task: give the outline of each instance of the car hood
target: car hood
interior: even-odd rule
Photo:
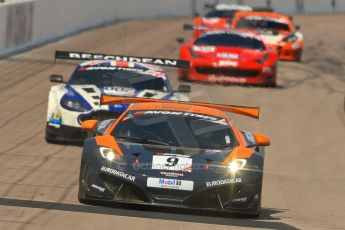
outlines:
[[[199,51],[195,53],[198,53],[201,57],[205,58],[209,58],[221,60],[228,59],[226,60],[241,61],[255,61],[261,58],[266,52],[267,51],[249,49],[236,47],[215,46],[213,51],[209,52]]]

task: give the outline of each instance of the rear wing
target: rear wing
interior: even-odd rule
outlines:
[[[125,56],[121,55],[99,54],[85,52],[63,51],[55,51],[55,59],[81,60],[83,61],[92,60],[105,60],[124,61],[140,63],[157,65],[162,66],[168,67],[183,68],[189,69],[190,67],[190,63],[191,62],[182,60],[174,59],[159,58],[147,57]]]
[[[127,97],[111,96],[106,96],[102,95],[100,100],[100,104],[102,105],[117,104],[126,104],[149,103],[164,103],[179,104],[195,106],[201,106],[214,109],[221,110],[221,111],[233,113],[242,115],[253,118],[259,119],[260,112],[260,108],[258,107],[251,107],[231,105],[214,104],[210,103],[196,102],[190,102],[171,100],[154,99],[148,98]]]

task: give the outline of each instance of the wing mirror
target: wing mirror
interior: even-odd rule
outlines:
[[[174,92],[183,93],[190,93],[191,91],[191,85],[186,84],[183,84],[179,85],[179,86],[177,91]]]
[[[254,135],[255,145],[258,146],[269,146],[270,144],[270,140],[268,136],[262,134],[256,133]]]
[[[63,76],[62,75],[52,74],[50,77],[50,82],[59,83],[64,83],[63,78]]]
[[[97,128],[98,121],[96,120],[87,120],[83,122],[82,122],[81,126],[82,130],[86,131],[90,131],[95,132]]]
[[[296,25],[295,27],[296,31],[298,31],[302,28],[301,27],[300,25]]]

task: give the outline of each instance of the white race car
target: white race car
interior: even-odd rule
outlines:
[[[62,75],[51,75],[50,81],[58,84],[51,87],[49,94],[46,131],[46,141],[50,143],[68,142],[81,143],[86,137],[86,133],[81,131],[81,122],[91,119],[103,120],[117,118],[122,112],[126,111],[129,105],[118,104],[114,105],[100,105],[100,95],[110,95],[174,100],[189,101],[189,98],[182,93],[190,93],[190,85],[180,85],[178,91],[174,91],[164,70],[155,65],[146,63],[151,63],[164,66],[181,68],[189,66],[189,63],[179,60],[147,58],[129,57],[106,55],[80,53],[74,52],[56,51],[56,58],[67,59],[90,60],[79,64],[68,81],[64,83]]]

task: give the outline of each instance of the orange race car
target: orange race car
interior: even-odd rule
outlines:
[[[303,39],[303,35],[300,31],[300,26],[294,26],[291,20],[290,16],[278,13],[268,12],[237,12],[232,22],[232,28],[254,30],[259,32],[263,40],[267,45],[275,47],[278,51],[280,60],[296,61],[300,61],[302,56],[303,49],[304,43]]]
[[[259,119],[259,109],[255,107],[234,106],[194,102],[184,102],[143,98],[134,98],[110,96],[103,96],[100,101],[101,105],[118,104],[133,104],[118,118],[99,122],[95,120],[83,121],[82,129],[97,133],[96,137],[85,140],[81,162],[78,199],[83,203],[92,203],[100,201],[116,204],[122,203],[142,205],[172,207],[176,208],[241,213],[254,217],[258,216],[260,212],[265,149],[270,143],[269,138],[261,134],[255,134],[243,131],[235,127],[224,113],[229,112]]]

